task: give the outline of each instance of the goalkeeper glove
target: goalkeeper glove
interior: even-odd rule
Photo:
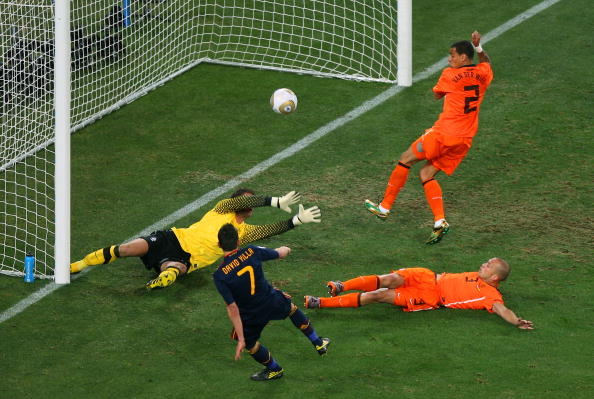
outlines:
[[[299,210],[298,214],[293,217],[292,221],[295,226],[300,225],[304,223],[312,223],[310,222],[321,223],[321,213],[320,209],[316,206],[306,209],[300,203]]]
[[[271,206],[279,208],[289,213],[291,212],[290,206],[299,202],[300,198],[300,193],[292,191],[281,197],[271,197]]]

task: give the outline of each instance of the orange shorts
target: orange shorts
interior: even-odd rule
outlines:
[[[427,129],[425,134],[424,134],[411,144],[411,148],[418,159],[427,159],[432,165],[446,173],[447,175],[451,175],[466,155],[472,144],[472,137],[460,137],[443,135],[431,129]]]
[[[395,289],[395,296],[394,305],[402,307],[403,310],[407,312],[425,310],[429,310],[439,308],[439,292],[437,286],[435,273],[429,269],[423,268],[406,268],[393,271],[403,277],[405,281],[403,285]]]

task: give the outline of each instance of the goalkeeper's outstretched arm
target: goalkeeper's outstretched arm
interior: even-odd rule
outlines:
[[[279,208],[287,212],[291,212],[290,206],[300,201],[300,194],[294,191],[292,191],[281,197],[269,197],[253,195],[243,195],[236,197],[222,200],[217,203],[214,209],[215,212],[222,214],[232,212],[236,212],[251,208],[270,206]]]
[[[244,235],[240,237],[240,246],[253,242],[266,238],[277,235],[281,234],[294,228],[294,224],[293,224],[291,219],[283,221],[270,224],[262,225],[246,225],[246,231]]]
[[[321,222],[321,212],[317,206],[314,206],[307,209],[304,209],[303,205],[299,205],[299,212],[290,219],[266,225],[246,225],[246,232],[240,239],[240,245],[244,245],[252,242],[280,234],[292,229],[296,226],[306,223],[317,223]]]

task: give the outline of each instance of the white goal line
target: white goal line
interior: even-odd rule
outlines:
[[[393,86],[339,118],[314,131],[297,142],[215,189],[207,193],[171,214],[144,229],[126,241],[142,236],[171,225],[176,221],[195,211],[221,195],[237,187],[247,180],[255,176],[307,147],[314,142],[376,107],[402,91],[406,87],[400,86]],[[562,0],[545,0],[513,18],[491,31],[483,35],[481,39],[482,45],[494,39],[540,12]],[[0,314],[0,323],[10,319],[62,286],[50,281],[48,284],[11,307]],[[433,75],[447,65],[447,56],[413,77],[413,82],[421,81]],[[73,276],[74,279],[94,268],[87,268],[77,275]]]

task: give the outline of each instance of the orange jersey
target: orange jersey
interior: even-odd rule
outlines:
[[[437,83],[432,90],[436,93],[446,93],[442,112],[432,129],[444,135],[462,137],[473,137],[478,129],[478,116],[481,104],[485,93],[493,78],[493,73],[489,63],[485,62],[476,65],[471,65],[458,68],[448,68],[444,69]]]
[[[443,273],[437,282],[437,285],[442,306],[450,308],[469,309],[485,309],[491,312],[495,302],[503,303],[502,296],[498,289],[486,283],[478,277],[478,272],[467,272],[465,273]]]

